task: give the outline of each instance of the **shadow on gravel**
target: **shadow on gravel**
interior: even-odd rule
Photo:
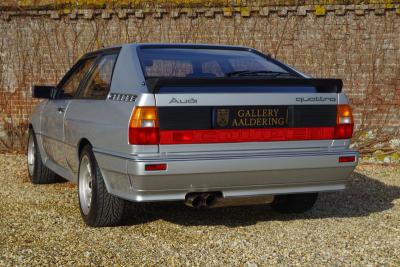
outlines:
[[[295,215],[284,215],[276,213],[267,205],[232,207],[209,209],[195,209],[187,207],[181,202],[158,203],[132,204],[127,208],[126,216],[121,225],[133,225],[140,224],[156,220],[164,220],[173,223],[187,226],[208,225],[206,226],[221,225],[229,227],[234,227],[252,225],[260,221],[284,221],[300,219],[314,219],[338,217],[343,218],[360,217],[387,210],[395,206],[392,202],[400,197],[400,187],[394,186],[389,186],[377,180],[356,172],[350,178],[346,191],[338,192],[320,193],[319,198],[313,209],[305,214]]]

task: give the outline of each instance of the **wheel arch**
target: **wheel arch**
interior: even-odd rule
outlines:
[[[27,133],[28,135],[30,131],[34,133],[36,135],[35,127],[34,127],[32,122],[29,122],[28,124]]]
[[[78,161],[79,161],[81,153],[83,149],[86,145],[88,145],[92,147],[93,147],[90,141],[86,138],[81,138],[78,143],[77,148],[77,153]]]
[[[78,143],[77,147],[77,151],[78,165],[79,167],[81,154],[83,150],[83,148],[87,145],[89,145],[92,149],[93,147],[93,146],[89,139],[85,138],[81,138]],[[103,178],[107,191],[109,193],[111,188],[108,180],[107,177],[103,171],[96,158],[96,156],[93,152],[93,155],[99,168]]]
[[[29,122],[28,125],[28,139],[29,137],[29,133],[32,132],[37,143],[39,150],[41,159],[44,165],[46,166],[47,161],[48,157],[47,153],[45,150],[42,137],[41,137],[39,133],[39,136],[35,129],[32,122]]]

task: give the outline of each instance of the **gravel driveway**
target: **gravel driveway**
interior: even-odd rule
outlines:
[[[268,206],[259,206],[196,210],[185,207],[182,203],[131,205],[123,226],[112,228],[91,229],[85,226],[80,217],[77,198],[76,186],[66,182],[50,185],[33,186],[28,180],[25,168],[25,156],[0,155],[0,265],[112,265],[204,265],[243,265],[247,266],[268,265],[377,265],[400,266],[400,166],[361,165],[351,178],[347,191],[337,193],[323,193],[312,211],[300,216],[285,216],[274,213]]]

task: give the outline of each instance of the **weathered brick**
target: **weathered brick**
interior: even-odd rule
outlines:
[[[6,116],[16,123],[24,122],[37,101],[30,98],[30,89],[33,84],[55,84],[75,61],[85,53],[99,48],[132,41],[149,42],[173,42],[216,43],[252,46],[285,62],[314,77],[335,77],[342,78],[344,82],[344,90],[348,95],[354,108],[356,126],[365,125],[372,128],[385,126],[385,130],[395,132],[400,128],[400,80],[398,76],[400,65],[400,16],[396,15],[399,9],[398,5],[389,9],[381,6],[361,5],[324,5],[317,11],[314,6],[268,6],[252,7],[236,6],[225,8],[211,8],[205,7],[198,10],[177,9],[132,10],[128,9],[114,10],[90,10],[49,11],[18,13],[2,12],[0,23],[0,35],[7,49],[1,51],[0,61],[3,65],[0,69],[0,118]]]

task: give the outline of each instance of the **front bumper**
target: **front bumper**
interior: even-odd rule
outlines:
[[[340,150],[336,151],[309,151],[285,153],[272,152],[208,153],[177,153],[146,155],[136,156],[129,158],[109,154],[95,150],[96,158],[102,171],[108,191],[112,194],[131,201],[161,201],[184,200],[187,193],[194,192],[220,191],[224,197],[244,197],[309,192],[331,191],[344,189],[348,177],[357,165],[358,153],[352,150]],[[145,171],[145,164],[166,163],[168,167],[166,171]],[[338,163],[339,156],[356,156],[356,162],[344,163]]]

